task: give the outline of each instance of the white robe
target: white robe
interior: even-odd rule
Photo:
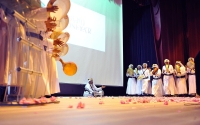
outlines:
[[[49,88],[49,78],[47,66],[46,52],[44,49],[44,40],[41,40],[37,38],[30,36],[26,36],[25,39],[29,39],[30,41],[31,42],[38,46],[42,48],[42,51],[35,50],[35,49],[30,47],[30,50],[28,50],[28,46],[26,46],[27,52],[27,53],[31,53],[30,54],[26,56],[26,63],[25,67],[31,70],[41,72],[42,74],[42,76],[29,75],[28,77],[29,81],[26,83],[26,87],[24,87],[24,95],[27,97],[31,96],[32,97],[40,97],[45,95],[49,95],[51,94]],[[43,15],[42,14],[45,13],[46,13],[47,16],[47,12],[46,9],[36,9],[38,10],[37,12],[31,11],[29,13],[25,14],[26,18],[28,18],[33,24],[37,26],[37,29],[33,29],[30,27],[25,28],[25,33],[27,32],[29,33],[30,32],[38,34],[40,34],[43,38],[44,39],[46,38],[46,34],[41,32],[44,32],[46,29],[43,20],[47,20],[47,18]],[[39,15],[41,12],[41,16],[37,16]]]
[[[179,73],[175,76],[179,77],[184,76],[184,78],[176,78],[176,82],[177,90],[178,94],[187,94],[186,78],[185,74],[186,76],[186,71],[184,66],[181,66],[180,68],[180,72],[182,73]]]
[[[137,94],[136,93],[136,84],[137,86],[136,79],[136,74],[134,70],[134,75],[132,76],[131,77],[128,73],[127,76],[128,78],[129,76],[127,84],[126,94],[131,95]],[[130,78],[133,77],[135,78]]]
[[[149,92],[149,88],[150,84],[149,86],[150,81],[149,83],[150,78],[150,74],[148,69],[142,69],[144,78],[142,80],[142,93],[148,94],[152,94]]]
[[[173,74],[174,72],[172,64],[171,66],[170,64],[168,70],[169,68],[169,73],[166,72],[166,69],[165,64],[162,68],[162,72],[164,75],[163,79],[164,87],[164,91],[166,95],[173,95],[177,94],[176,85],[175,87],[175,82]]]
[[[161,97],[163,94],[163,88],[161,75],[161,71],[159,68],[157,72],[154,76],[151,71],[151,75],[153,76],[152,85],[152,94],[157,97]]]
[[[141,95],[142,93],[142,79],[137,79],[136,92],[136,94]],[[143,73],[142,69],[140,70],[138,70],[138,74],[136,74],[136,76],[137,78],[142,75],[143,75]]]
[[[190,70],[192,69],[187,68],[188,77],[189,89],[189,94],[195,94],[196,92],[196,79],[195,70]]]
[[[49,58],[43,48],[44,48],[43,45],[48,45],[46,44],[50,42],[46,39],[49,35],[45,33],[43,33],[46,29],[45,24],[43,20],[47,19],[45,15],[44,17],[45,12],[47,15],[46,9],[41,8],[43,9],[37,9],[37,13],[31,13],[27,14],[27,15],[32,18],[27,18],[38,27],[36,30],[31,28],[25,28],[20,24],[21,27],[20,32],[24,35],[20,35],[24,38],[27,39],[26,35],[26,31],[29,32],[33,32],[39,34],[40,32],[42,37],[43,35],[43,41],[33,37],[29,37],[29,40],[42,48],[42,51],[40,52],[30,47],[30,51],[26,45],[23,46],[23,51],[17,53],[21,53],[20,59],[17,59],[15,55],[15,61],[13,62],[17,62],[17,60],[22,60],[24,64],[17,64],[16,66],[12,66],[12,67],[16,67],[21,66],[27,68],[31,70],[37,71],[42,73],[41,77],[36,76],[27,74],[23,74],[23,77],[21,77],[21,83],[24,83],[23,88],[23,93],[25,97],[38,97],[55,93],[60,92],[59,84],[58,79],[56,63],[55,59]],[[11,81],[13,82],[17,81],[12,79],[19,78],[19,77],[20,76],[13,75]],[[49,72],[53,73],[49,76]],[[16,41],[16,38],[20,36],[19,34],[15,39]],[[47,65],[49,64],[50,66]],[[25,79],[28,78],[27,80]]]
[[[1,57],[0,62],[0,84],[2,84],[6,85],[8,83],[8,79],[9,63],[9,57],[8,53],[9,55],[8,37],[9,37],[7,33],[8,32],[8,28],[6,23],[4,21],[0,20],[0,59]]]
[[[102,96],[104,95],[104,93],[101,87],[97,88],[94,84],[89,84],[88,82],[85,86],[85,90],[83,94],[84,97],[95,96],[99,96],[97,95]]]

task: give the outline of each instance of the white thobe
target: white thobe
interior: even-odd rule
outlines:
[[[136,92],[136,94],[141,95],[142,93],[142,79],[138,79],[137,79]],[[143,75],[143,73],[142,69],[140,70],[138,70],[138,75],[136,72],[136,77],[138,78],[138,77]]]
[[[53,47],[53,42],[54,41],[46,39],[51,35],[48,33],[43,33],[46,31],[46,27],[44,21],[47,20],[47,13],[46,8],[39,8],[39,9],[31,11],[30,13],[26,14],[26,17],[31,21],[37,26],[37,30],[32,29],[30,28],[26,31],[31,32],[38,34],[40,34],[43,38],[43,40],[41,41],[36,38],[32,37],[28,37],[31,39],[29,40],[35,43],[35,44],[41,46],[41,47],[43,50],[40,52],[33,50],[32,49],[32,53],[30,55],[30,68],[34,70],[34,69],[37,70],[39,65],[39,71],[43,74],[41,78],[40,76],[38,82],[39,82],[38,86],[34,86],[37,87],[36,97],[47,95],[60,92],[60,88],[59,85],[57,68],[56,64],[56,60],[49,55],[48,53],[48,56],[45,50],[44,50],[44,46],[47,46],[47,50]],[[36,80],[32,82],[34,83],[37,82]],[[32,91],[34,87],[32,85]],[[36,58],[39,60],[34,60]],[[35,79],[34,76],[33,79]],[[34,91],[30,92],[33,93],[33,92]]]
[[[186,76],[186,71],[184,66],[181,66],[180,69],[180,73],[176,74],[176,85],[178,94],[187,94],[186,78],[185,74]]]
[[[1,57],[0,62],[0,84],[7,84],[8,82],[8,76],[9,60],[9,55],[8,57],[9,52],[9,48],[8,44],[9,45],[7,40],[9,36],[8,37],[7,31],[8,33],[7,24],[1,20],[0,21],[0,59]]]
[[[153,76],[152,85],[152,94],[157,97],[161,97],[163,94],[163,88],[161,75],[161,71],[159,68],[157,72],[154,76],[151,71],[151,75]]]
[[[87,83],[85,86],[85,90],[83,94],[84,97],[95,96],[99,96],[97,95],[102,96],[104,95],[104,93],[101,87],[97,88],[95,84],[91,84]]]
[[[195,94],[196,92],[196,79],[195,70],[193,69],[187,68],[188,77],[189,89],[189,94]]]
[[[166,69],[165,64],[162,68],[162,72],[164,75],[163,79],[164,87],[164,91],[166,95],[173,95],[177,94],[176,85],[175,87],[175,82],[173,74],[174,73],[173,66],[171,65],[169,65],[169,72],[166,72]]]
[[[150,78],[150,74],[148,69],[146,68],[144,69],[142,69],[144,78],[142,80],[142,93],[148,94],[152,94],[150,93],[149,92],[149,85],[150,81],[149,83]]]
[[[126,94],[131,95],[137,94],[136,93],[136,84],[137,86],[136,79],[136,75],[135,70],[133,76],[131,76],[128,74],[127,73],[128,80],[127,85]]]

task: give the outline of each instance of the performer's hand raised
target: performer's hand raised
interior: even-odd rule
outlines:
[[[59,46],[63,46],[64,42],[59,39],[61,38],[54,40],[53,44],[54,46],[58,45]]]
[[[56,23],[52,22],[52,20],[48,19],[50,20],[45,21],[46,27],[48,32],[49,31],[54,31],[52,30],[56,27]]]
[[[51,51],[56,54],[62,51],[56,48],[55,48]]]
[[[106,87],[107,86],[102,85],[104,86],[101,87],[102,89]]]
[[[48,7],[47,10],[49,12],[53,12],[54,14],[56,10],[57,12],[58,8],[57,6],[50,6],[52,7]]]
[[[53,57],[55,58],[60,57],[57,53],[56,54],[52,54],[52,58]]]

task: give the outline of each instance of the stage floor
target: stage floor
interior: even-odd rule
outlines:
[[[151,101],[148,103],[142,103],[142,100],[156,100],[155,98],[149,97],[148,98],[144,97],[114,97],[94,98],[72,97],[62,97],[57,99],[61,102],[58,104],[49,104],[41,106],[14,106],[10,107],[0,106],[0,125],[62,125],[200,125],[200,105],[193,105],[185,106],[189,103],[187,101],[183,101],[179,102],[182,98],[175,98],[168,102],[168,104],[163,102],[157,102]],[[77,105],[80,101],[86,105],[83,109],[77,109]],[[130,101],[129,104],[121,104],[121,101],[127,102]],[[133,100],[141,100],[141,103],[136,102]],[[169,98],[161,98],[167,100]],[[197,102],[193,102],[193,104],[197,104]],[[103,103],[105,104],[99,104],[99,102]],[[178,99],[178,102],[174,102]],[[186,100],[189,98],[185,98]]]

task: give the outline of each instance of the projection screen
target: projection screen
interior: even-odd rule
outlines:
[[[70,38],[68,42],[69,48],[68,54],[60,58],[62,58],[65,62],[71,61],[77,64],[78,69],[76,74],[73,76],[68,76],[63,73],[61,63],[57,61],[57,65],[59,80],[60,83],[81,84],[85,84],[88,78],[93,78],[95,85],[118,86],[123,86],[123,44],[122,9],[122,4],[115,3],[115,0],[71,0],[71,7],[68,14],[69,20],[69,24],[67,28],[62,31],[70,33]],[[42,5],[44,8],[47,4],[48,0],[42,0]]]

